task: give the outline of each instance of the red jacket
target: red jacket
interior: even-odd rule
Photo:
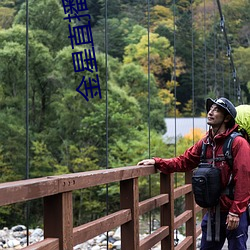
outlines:
[[[250,144],[245,139],[238,135],[234,140],[232,145],[233,165],[233,178],[235,186],[234,187],[234,200],[230,200],[227,196],[223,194],[220,199],[221,211],[226,212],[230,211],[231,212],[240,215],[246,210],[248,202],[250,201]],[[184,172],[189,171],[197,167],[200,162],[200,157],[202,149],[202,145],[203,141],[210,144],[207,147],[206,159],[213,159],[213,144],[214,146],[215,157],[223,157],[223,146],[225,139],[229,134],[238,129],[238,125],[235,125],[232,129],[228,129],[225,133],[216,135],[213,140],[210,136],[210,130],[206,135],[206,136],[184,152],[185,153],[178,157],[169,159],[154,158],[156,167],[163,173]],[[221,183],[223,190],[227,185],[230,178],[231,171],[226,161],[215,162],[215,166],[221,169]]]

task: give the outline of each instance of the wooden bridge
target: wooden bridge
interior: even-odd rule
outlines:
[[[191,183],[191,173],[186,173],[185,180],[186,184],[178,188],[174,188],[173,174],[168,175],[160,174],[160,191],[158,195],[143,201],[139,202],[139,190],[138,177],[153,175],[157,173],[154,166],[131,166],[112,169],[85,172],[40,178],[24,180],[0,184],[0,206],[11,204],[42,198],[44,206],[44,240],[26,247],[22,249],[29,250],[72,250],[75,245],[85,242],[94,237],[120,226],[121,228],[121,249],[126,250],[147,250],[151,248],[156,244],[161,242],[161,250],[174,249],[178,250],[185,249],[196,249],[196,239],[201,234],[201,230],[200,226],[196,226],[196,214],[202,210],[196,205],[193,198]],[[120,186],[120,210],[93,221],[84,224],[77,227],[73,227],[73,212],[72,191],[111,183],[113,182],[119,182]],[[150,235],[140,241],[139,237],[139,216],[160,207],[160,227]],[[174,216],[174,200],[181,196],[185,196],[185,211],[177,217]],[[175,247],[174,245],[174,231],[182,225],[185,225],[186,231],[185,239]]]

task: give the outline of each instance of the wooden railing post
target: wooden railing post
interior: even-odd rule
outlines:
[[[162,206],[160,211],[161,215],[161,226],[168,226],[169,228],[169,234],[166,238],[161,241],[161,249],[164,250],[173,250],[174,248],[174,181],[173,174],[166,175],[162,173],[160,175],[160,193],[163,194],[169,194],[169,203],[166,204]]]
[[[73,250],[73,222],[72,199],[72,192],[64,192],[66,193],[55,194],[57,195],[49,196],[44,198],[44,238],[59,238],[59,242],[60,250]]]
[[[139,197],[138,178],[134,178],[134,179],[125,180],[120,182],[120,203],[121,209],[131,209],[131,212],[132,220],[122,225],[121,226],[121,249],[138,250],[139,250]]]
[[[192,245],[187,249],[190,250],[195,250],[196,248],[196,213],[195,209],[196,205],[193,194],[192,192],[185,195],[185,210],[192,210],[192,216],[186,223],[186,236],[191,236],[193,237],[193,241]],[[187,184],[191,184],[191,182],[192,172],[186,172],[185,175],[185,183]]]

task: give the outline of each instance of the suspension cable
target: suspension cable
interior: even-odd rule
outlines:
[[[192,107],[193,125],[193,145],[195,140],[194,125],[195,109],[195,108],[194,104],[195,100],[194,78],[194,32],[193,21],[194,17],[193,10],[193,0],[191,0],[191,28],[192,32],[191,33],[192,47],[191,52],[192,50],[192,63],[191,61],[192,67],[191,77],[192,83]]]
[[[108,148],[109,144],[108,137],[109,139],[108,126],[109,128],[108,111],[108,22],[107,24],[108,16],[108,0],[105,0],[105,24],[104,22],[105,28],[105,32],[104,36],[105,44],[105,73],[106,91],[106,168],[107,170],[109,166],[108,157]],[[106,215],[108,215],[109,211],[109,187],[107,183],[106,185]],[[107,234],[107,244],[106,246],[108,250],[108,242],[109,244],[108,237],[108,231]]]
[[[217,4],[220,16],[220,27],[222,32],[223,32],[227,47],[227,57],[228,57],[230,61],[230,65],[232,70],[232,75],[234,83],[234,88],[237,85],[236,93],[239,105],[240,104],[242,103],[241,92],[241,87],[239,81],[237,81],[237,75],[236,70],[233,59],[232,53],[231,46],[228,39],[226,27],[225,23],[225,19],[222,12],[221,3],[220,5],[220,0],[217,0]],[[238,86],[237,84],[238,82]]]
[[[147,7],[148,7],[147,11],[148,11],[147,23],[148,41],[148,158],[152,157],[151,156],[151,136],[150,129],[151,125],[150,112],[150,99],[151,95],[150,90],[150,0],[148,0],[147,3]],[[149,233],[151,233],[152,224],[152,220],[151,216],[152,214],[150,210],[149,215]],[[149,197],[151,197],[151,175],[148,176],[149,193]]]
[[[175,157],[177,154],[177,100],[176,102],[177,96],[177,92],[176,75],[176,2],[177,1],[173,0],[173,20],[174,28],[173,37],[174,35],[173,42],[174,52],[173,57],[173,61],[174,67],[173,72],[174,90],[174,98],[175,96],[174,102],[175,124]],[[178,245],[178,241],[179,243],[177,228],[175,232],[176,233],[175,238],[176,245]],[[177,173],[175,173],[175,186],[177,186]]]
[[[204,23],[204,89],[205,97],[207,97],[207,52],[206,35],[206,0],[204,0],[204,8],[203,6],[204,12],[204,21],[203,19]]]
[[[26,0],[26,174],[25,178],[28,179],[29,179],[29,0]],[[26,226],[27,234],[26,232],[27,245],[29,245],[29,217],[30,203],[28,202],[26,202],[25,210],[26,214]]]
[[[217,81],[217,60],[216,62],[217,58],[217,38],[216,25],[214,25],[214,32],[213,30],[214,34],[214,89],[217,93],[217,84],[218,86]],[[214,11],[214,24],[216,19],[215,10],[215,0],[213,1]]]
[[[148,154],[150,158],[151,156],[151,150],[150,143],[151,145],[150,136],[150,128],[151,124],[150,115],[150,99],[151,95],[150,86],[150,0],[148,0],[148,18],[147,22],[148,28]]]
[[[177,135],[176,117],[177,115],[177,107],[176,100],[177,94],[176,77],[176,4],[175,0],[173,0],[173,13],[174,11],[173,18],[174,28],[173,37],[174,35],[173,42],[174,49],[173,60],[173,72],[174,90],[174,95],[175,99],[174,104],[175,124],[175,157],[177,153],[176,145],[177,143],[176,139]]]
[[[218,39],[218,48],[219,52],[218,54],[220,58],[219,57],[219,61],[221,61],[220,65],[219,66],[221,67],[219,67],[221,79],[222,87],[222,96],[225,96],[225,81],[224,76],[225,78],[224,73],[225,68],[224,65],[224,61],[222,57],[221,59],[221,52],[222,52],[224,48],[224,44],[223,41],[225,40],[221,41],[221,39]]]

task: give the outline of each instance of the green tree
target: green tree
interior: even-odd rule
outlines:
[[[164,27],[173,31],[174,27],[174,22],[173,13],[171,9],[162,5],[156,5],[152,7],[150,13],[150,23],[151,23],[150,27],[151,31],[156,32],[156,29],[160,27]]]
[[[24,178],[25,174],[25,146],[25,131],[24,106],[25,100],[23,97],[25,92],[21,86],[24,81],[24,55],[23,46],[15,42],[8,42],[10,43],[3,42],[0,51],[0,75],[1,91],[0,106],[1,110],[0,115],[0,139],[2,143],[5,165],[15,173],[14,175],[9,175],[6,169],[6,175],[4,180],[8,181],[16,179]]]
[[[15,10],[12,8],[5,7],[1,7],[1,4],[0,7],[0,29],[3,28],[1,29],[6,29],[10,27],[11,27],[14,17]]]
[[[245,98],[244,103],[248,103],[250,100],[249,96],[250,90],[249,85],[250,87],[250,74],[249,70],[250,64],[248,59],[250,55],[250,48],[238,47],[240,48],[235,49],[234,55],[236,67],[238,69],[237,72],[240,77],[240,80],[238,77],[238,84],[240,83],[245,95],[244,100]]]
[[[54,167],[56,165],[56,161],[48,150],[47,147],[44,142],[34,141],[32,141],[31,152],[32,150],[33,156],[30,163],[31,167],[30,168],[30,177],[32,178],[36,177],[41,177],[53,175],[55,174]]]
[[[144,73],[142,67],[133,63],[129,63],[131,64],[126,64],[121,66],[119,73],[115,76],[117,81],[119,85],[127,91],[129,95],[135,97],[139,104],[143,118],[143,123],[148,123],[149,112],[150,110],[150,120],[152,128],[162,132],[164,130],[165,126],[163,119],[164,119],[164,105],[158,95],[158,90],[156,86],[156,82],[154,77],[151,73],[148,80],[148,75]],[[150,101],[150,108],[149,105],[149,99]]]
[[[51,95],[55,89],[53,84],[51,75],[52,69],[52,57],[49,48],[33,39],[29,43],[29,50],[30,54],[29,59],[29,74],[31,105],[31,124],[36,131],[41,131],[46,123],[50,121],[46,119],[45,114],[49,108],[49,106]],[[2,61],[3,64],[2,69],[2,81],[5,86],[6,95],[16,96],[17,100],[18,101],[12,104],[16,107],[20,106],[19,110],[21,109],[24,114],[24,110],[25,84],[25,32],[26,32],[24,27],[16,24],[12,29],[5,30],[0,33],[0,42],[2,39],[4,46],[0,52],[0,57],[4,58]],[[33,38],[34,33],[30,31],[30,37]],[[20,98],[23,100],[20,103]],[[9,41],[8,43],[3,41]],[[17,69],[14,72],[13,69]],[[8,84],[10,81],[12,84]]]
[[[43,44],[50,49],[51,54],[57,51],[70,44],[70,40],[68,39],[69,31],[68,24],[68,20],[64,20],[64,16],[65,18],[63,7],[60,5],[58,0],[43,0],[38,2],[34,0],[29,0],[29,29],[34,31],[34,39]],[[23,3],[20,10],[16,16],[15,15],[14,25],[18,24],[25,25],[26,23],[26,3]]]
[[[142,36],[139,43],[133,44],[128,45],[125,49],[124,64],[133,63],[141,65],[143,68],[145,73],[148,72],[149,67],[151,73],[155,76],[157,86],[160,90],[160,92],[164,92],[164,94],[160,94],[163,103],[166,101],[162,98],[167,98],[172,95],[166,90],[166,83],[167,81],[171,82],[174,77],[174,72],[178,77],[183,71],[184,73],[183,67],[184,65],[180,58],[176,58],[176,62],[177,68],[175,65],[173,58],[173,48],[170,43],[165,37],[161,37],[155,33],[150,33],[149,37],[146,35]],[[150,43],[150,50],[148,50],[148,43]],[[150,60],[148,63],[148,59]]]
[[[126,17],[121,19],[115,18],[108,18],[107,20],[103,19],[100,21],[98,26],[94,26],[92,34],[93,34],[93,39],[95,46],[97,46],[101,53],[107,51],[108,55],[113,56],[111,57],[118,58],[121,62],[124,54],[124,49],[128,44],[127,38],[130,34],[135,24],[136,23],[132,20]],[[103,30],[105,26],[105,20],[107,23],[107,34],[108,34],[106,44],[103,38],[104,37]],[[104,46],[107,45],[107,47]]]
[[[151,72],[157,76],[161,75],[165,71],[171,71],[173,67],[173,62],[171,57],[173,53],[173,49],[170,45],[169,41],[165,37],[161,37],[157,34],[151,33],[150,36],[150,60],[153,62],[150,65]],[[135,62],[142,66],[146,73],[148,68],[148,36],[144,34],[140,40],[140,42],[136,44],[130,44],[125,48],[125,52],[124,63],[128,63]]]

